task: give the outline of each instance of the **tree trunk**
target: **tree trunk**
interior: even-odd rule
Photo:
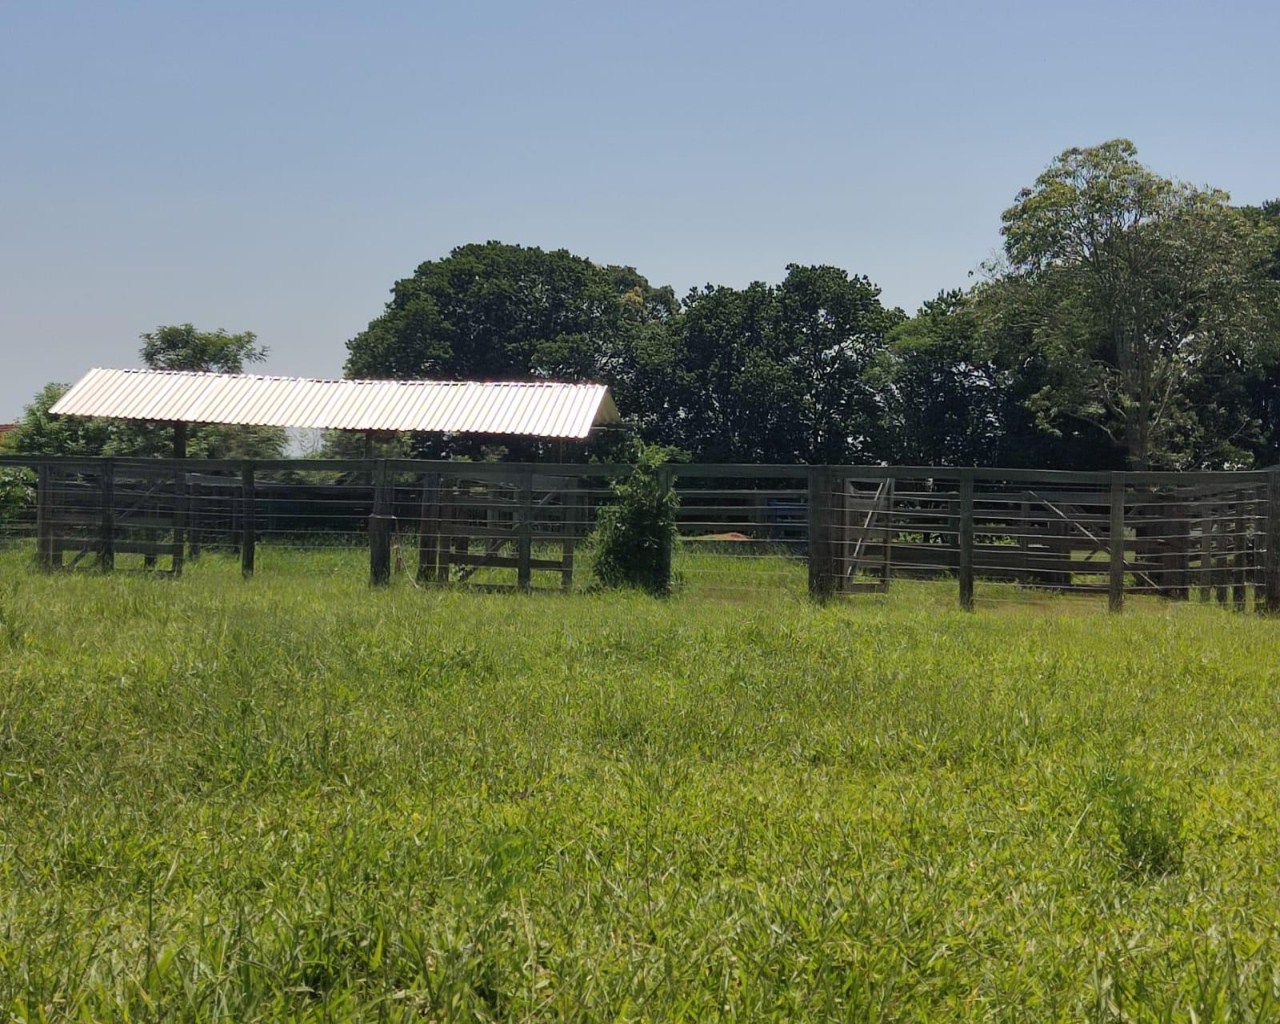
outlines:
[[[1143,472],[1149,469],[1149,454],[1147,440],[1147,431],[1143,422],[1128,418],[1125,425],[1125,434],[1126,462],[1131,471]]]

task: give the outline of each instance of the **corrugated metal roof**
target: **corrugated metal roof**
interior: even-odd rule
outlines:
[[[618,411],[605,385],[543,382],[460,382],[323,379],[150,370],[94,368],[78,381],[49,411],[55,415],[103,417],[142,420],[327,429],[501,434],[559,438],[585,438],[592,427],[620,422]]]

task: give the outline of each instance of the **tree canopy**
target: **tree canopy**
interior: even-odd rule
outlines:
[[[1043,384],[1028,400],[1048,431],[1074,419],[1099,429],[1122,451],[1129,468],[1181,467],[1242,461],[1243,447],[1254,431],[1244,387],[1244,368],[1273,359],[1280,306],[1271,270],[1275,249],[1270,229],[1230,204],[1226,193],[1160,177],[1139,162],[1132,142],[1115,140],[1091,148],[1065,150],[1002,216],[1007,266],[994,284],[978,294],[994,331],[1007,332],[1043,358],[1046,372]]]
[[[562,250],[550,251],[491,242],[456,248],[446,259],[423,262],[411,277],[396,282],[384,313],[348,343],[347,375],[354,377],[379,377],[500,380],[540,378],[576,381],[598,377],[618,340],[626,283],[608,269]],[[637,286],[648,287],[637,275]]]
[[[655,288],[632,268],[598,265],[570,253],[491,243],[456,248],[447,258],[422,264],[412,277],[396,282],[384,313],[349,343],[348,376],[459,379],[553,379],[605,381],[642,435],[704,459],[838,461],[871,456],[876,449],[877,396],[864,377],[890,330],[904,315],[881,307],[878,289],[866,278],[836,268],[791,266],[779,287],[757,282],[743,289],[708,286],[677,302],[671,288]]]
[[[630,267],[601,264],[566,251],[491,242],[463,245],[394,283],[384,310],[347,344],[346,374],[351,377],[598,381],[609,385],[635,439],[678,449],[696,461],[973,464],[1091,469],[1223,468],[1280,463],[1280,200],[1236,207],[1224,191],[1163,176],[1140,162],[1133,142],[1119,139],[1060,152],[1000,216],[1004,248],[970,289],[942,291],[911,316],[884,305],[870,276],[829,265],[787,264],[779,281],[695,287],[682,298]],[[59,393],[53,384],[36,397],[11,444],[28,451],[137,454],[163,449],[157,433],[143,425],[51,421],[46,412]],[[143,334],[143,361],[156,368],[240,371],[266,356],[252,332],[202,331],[183,323]],[[624,450],[625,437],[613,434],[582,449],[500,438],[404,437],[387,443],[396,453],[470,458],[609,457]],[[207,427],[192,434],[192,453],[282,447],[283,435]],[[329,450],[358,454],[364,443],[332,437]]]
[[[180,325],[163,325],[140,336],[143,343],[141,355],[145,364],[152,369],[181,370],[235,374],[243,373],[245,364],[261,362],[267,357],[267,348],[258,344],[254,332],[231,334],[222,329],[211,332],[201,331],[187,323]]]
[[[905,315],[881,306],[878,290],[869,280],[834,267],[791,265],[778,287],[756,282],[743,289],[709,287],[689,293],[672,328],[662,414],[651,432],[655,441],[676,445],[701,461],[822,462],[876,461],[883,455],[882,400],[869,371],[886,343],[888,333]]]

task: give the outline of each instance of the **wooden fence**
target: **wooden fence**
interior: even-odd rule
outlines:
[[[954,578],[962,607],[973,608],[977,585],[992,582],[1056,591],[1105,594],[1111,608],[1120,609],[1129,593],[1212,600],[1235,607],[1280,612],[1280,469],[1223,473],[1102,473],[927,467],[673,465],[663,469],[663,479],[680,497],[681,556],[689,573],[765,586],[801,577],[813,598],[883,591],[896,579]],[[26,480],[31,502],[0,526],[12,538],[33,537],[37,563],[46,570],[82,568],[177,573],[208,548],[237,551],[246,577],[254,573],[261,546],[368,546],[370,582],[381,586],[401,571],[423,584],[572,588],[582,577],[578,556],[615,479],[632,471],[624,465],[466,463],[395,460],[221,462],[208,460],[55,459],[0,457],[0,470]]]

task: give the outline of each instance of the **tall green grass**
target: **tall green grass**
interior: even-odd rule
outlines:
[[[1180,1020],[1274,1020],[1280,983],[1280,679],[1277,623],[1198,605],[1150,604],[1120,616],[956,612],[952,586],[895,584],[892,594],[811,607],[793,586],[730,602],[689,591],[663,602],[623,594],[497,595],[397,586],[374,592],[346,563],[266,552],[257,578],[241,582],[234,559],[207,555],[179,580],[87,574],[37,575],[15,558],[0,563],[0,1011],[16,1020]]]

